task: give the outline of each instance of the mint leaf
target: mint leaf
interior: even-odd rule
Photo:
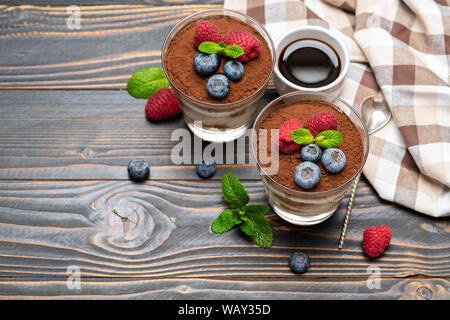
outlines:
[[[343,139],[342,135],[339,131],[333,130],[326,130],[316,135],[315,139],[315,143],[319,146],[325,148],[332,148],[338,146],[342,143]]]
[[[138,71],[134,73],[127,83],[127,90],[130,95],[136,98],[140,98],[147,99],[157,91],[164,87],[169,87],[169,83],[163,71],[160,68],[155,67],[151,68],[145,68]]]
[[[265,219],[264,215],[256,213],[246,213],[247,217],[248,217],[254,222],[255,228],[255,234],[251,238],[254,243],[261,247],[266,248],[271,248],[273,241],[273,234],[272,229],[269,222]]]
[[[242,207],[242,211],[246,214],[253,215],[262,215],[266,214],[269,209],[269,207],[265,205],[258,205],[252,204],[254,205],[249,205]]]
[[[228,172],[222,177],[222,189],[225,199],[232,209],[225,209],[216,219],[211,226],[211,230],[216,233],[223,233],[228,231],[238,224],[242,232],[249,236],[254,243],[261,247],[268,248],[272,246],[273,239],[273,235],[270,223],[266,220],[264,216],[267,212],[269,207],[265,205],[247,205],[249,201],[249,196],[245,189],[236,177],[232,173]]]
[[[206,42],[203,42],[199,45],[198,50],[204,53],[213,54],[220,53],[224,48],[219,44],[212,42],[208,41],[204,41]]]
[[[215,233],[223,233],[228,231],[234,227],[237,224],[241,223],[242,221],[239,217],[239,211],[237,210],[229,209],[225,209],[216,219],[213,223],[211,227],[211,230]]]
[[[232,45],[223,49],[223,54],[233,59],[234,59],[244,54],[244,51],[240,46],[236,45]]]
[[[239,226],[242,232],[249,236],[254,236],[255,234],[255,224],[252,219],[249,218],[245,216],[243,216],[242,219],[243,220],[241,224]]]
[[[244,188],[238,179],[231,173],[227,172],[222,179],[222,189],[225,200],[227,201],[231,208],[240,208],[246,205],[249,201],[249,196]]]
[[[239,46],[234,44],[229,46],[226,45],[223,41],[219,43],[218,44],[213,42],[208,41],[204,41],[206,42],[203,42],[199,45],[198,50],[204,53],[211,54],[218,54],[222,53],[226,56],[231,58],[234,59],[244,54],[244,50]]]
[[[298,144],[307,145],[314,142],[314,138],[310,132],[310,131],[304,128],[303,128],[292,131],[290,134],[292,140]]]

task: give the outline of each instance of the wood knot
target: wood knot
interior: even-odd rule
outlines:
[[[98,226],[97,232],[92,238],[93,244],[108,252],[135,256],[147,253],[155,249],[167,240],[172,232],[176,227],[173,221],[156,207],[149,202],[130,197],[125,193],[119,193],[110,197],[108,205],[104,209],[96,210],[90,217]]]
[[[123,233],[126,233],[128,229],[128,225],[129,223],[133,223],[135,225],[137,224],[136,219],[136,210],[132,211],[127,217],[125,217],[121,215],[114,209],[113,208],[112,213],[115,215],[120,219],[123,225]]]
[[[84,148],[80,153],[80,157],[84,159],[92,157],[96,155],[96,152],[91,149],[92,148],[86,147],[88,148]]]
[[[429,300],[439,298],[443,294],[443,290],[441,290],[441,285],[436,285],[432,282],[425,281],[417,281],[413,280],[411,281],[405,280],[404,294],[405,293],[401,299],[414,300]]]
[[[185,285],[180,285],[182,286],[178,286],[176,291],[177,291],[183,294],[187,294],[191,292],[190,288],[189,287]]]
[[[433,291],[428,288],[424,286],[422,286],[416,289],[416,294],[420,297],[427,300],[432,299],[433,295]]]

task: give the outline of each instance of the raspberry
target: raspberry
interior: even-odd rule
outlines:
[[[301,146],[301,145],[294,142],[288,143],[286,143],[282,141],[278,141],[278,148],[280,152],[287,154],[291,154],[299,150]]]
[[[337,130],[337,120],[334,115],[330,112],[318,112],[320,113],[313,114],[307,121],[305,125],[305,128],[309,130],[313,136],[315,136],[321,132],[327,130]]]
[[[287,143],[280,139],[278,135],[274,138],[276,138],[276,145],[278,148],[280,152],[287,154],[291,154],[299,150],[301,146],[301,145],[294,142]]]
[[[244,54],[238,57],[237,60],[244,63],[256,58],[259,54],[261,50],[261,45],[259,41],[256,37],[249,33],[245,31],[239,30],[230,30],[225,36],[223,40],[226,45],[231,45],[235,44],[240,46],[244,50]]]
[[[389,244],[391,239],[392,233],[389,227],[384,225],[377,226],[371,227],[365,230],[363,234],[363,248],[365,253],[371,258],[375,258],[381,255]]]
[[[284,142],[289,143],[293,142],[293,141],[290,135],[291,132],[296,130],[302,128],[302,125],[299,120],[295,119],[291,119],[287,121],[283,124],[283,125],[279,131],[279,139],[283,141]]]
[[[169,88],[161,88],[148,99],[145,109],[146,116],[152,120],[162,120],[174,117],[180,112],[180,106],[176,94]]]
[[[203,42],[208,41],[218,43],[222,41],[222,35],[218,27],[208,21],[203,21],[199,23],[198,23],[195,30],[194,37],[194,45],[197,50],[198,46]]]

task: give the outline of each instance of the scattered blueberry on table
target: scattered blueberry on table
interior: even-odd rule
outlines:
[[[216,171],[216,162],[214,161],[210,163],[206,163],[203,159],[201,163],[196,165],[196,171],[198,176],[205,179],[209,178],[214,175],[214,174]]]
[[[308,161],[304,161],[297,166],[294,172],[294,180],[296,184],[302,188],[307,189],[311,189],[315,187],[319,182],[321,178],[321,172],[319,167],[315,163]]]
[[[295,252],[290,256],[289,261],[289,265],[292,271],[296,273],[303,273],[307,271],[310,265],[310,261],[311,261],[310,257],[306,254],[302,252]]]
[[[130,161],[127,167],[129,175],[130,178],[135,181],[140,182],[145,180],[149,177],[150,167],[149,162],[145,160],[141,159],[135,159],[131,161]]]
[[[239,81],[242,77],[244,73],[244,67],[242,63],[238,61],[234,60],[228,60],[224,65],[224,74],[232,81]]]
[[[230,90],[230,82],[226,76],[222,74],[215,74],[208,79],[207,84],[207,91],[210,96],[215,99],[221,99],[225,98],[228,94]]]
[[[330,173],[337,173],[341,171],[344,167],[346,163],[346,157],[343,151],[337,148],[329,148],[324,151],[321,160],[322,165],[325,170]]]

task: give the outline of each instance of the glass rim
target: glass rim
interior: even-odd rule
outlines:
[[[256,161],[258,167],[270,181],[280,188],[288,191],[288,192],[300,195],[318,196],[336,192],[342,189],[355,179],[359,175],[360,175],[368,158],[370,143],[368,131],[366,126],[359,114],[355,111],[351,105],[341,98],[333,95],[321,92],[304,92],[297,91],[285,94],[273,100],[264,107],[259,113],[254,122],[254,124],[258,123],[262,114],[274,104],[288,97],[307,95],[316,95],[333,99],[339,101],[349,108],[351,112],[355,115],[364,129],[366,144],[367,145],[361,165],[355,174],[341,185],[332,189],[318,192],[312,191],[301,191],[292,189],[281,184],[273,179],[260,164],[259,160],[257,157],[254,145],[256,137],[256,130],[254,125],[252,129],[251,142],[252,154]]]
[[[253,18],[245,14],[235,10],[226,9],[220,8],[214,9],[208,9],[193,13],[187,16],[174,25],[166,37],[163,43],[161,54],[161,61],[163,70],[171,86],[174,88],[185,97],[199,104],[211,107],[227,107],[244,103],[245,102],[256,96],[264,89],[270,80],[274,71],[276,60],[277,58],[275,49],[274,44],[269,34],[265,28],[257,21]],[[241,16],[248,19],[258,26],[262,31],[266,37],[269,47],[272,52],[272,61],[273,61],[271,70],[266,80],[255,92],[248,96],[242,99],[233,102],[223,103],[214,103],[198,100],[192,97],[185,93],[176,86],[172,81],[166,72],[166,68],[164,60],[164,53],[169,44],[169,39],[172,35],[175,29],[179,26],[185,24],[187,20],[206,13],[215,13],[222,14],[228,12]],[[256,30],[259,32],[261,30]]]

